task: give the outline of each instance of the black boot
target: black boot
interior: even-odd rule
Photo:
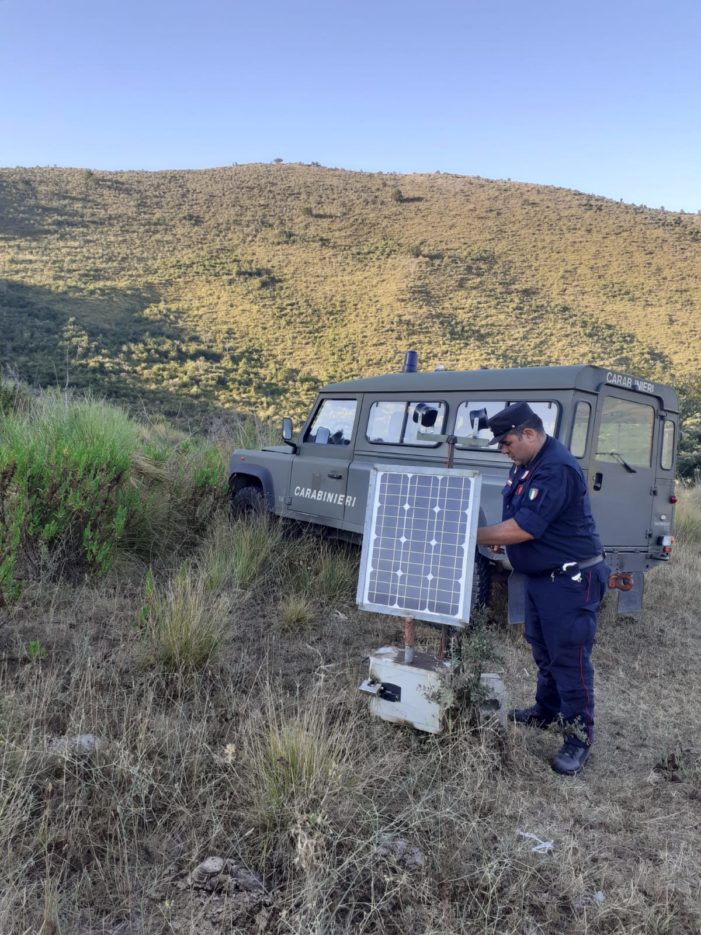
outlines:
[[[590,746],[584,745],[575,739],[566,736],[564,744],[553,760],[551,765],[553,770],[558,774],[571,776],[576,775],[582,770],[588,757],[590,750]]]
[[[516,723],[537,727],[541,729],[545,729],[557,721],[557,716],[547,715],[537,703],[531,707],[520,709],[511,709],[507,714],[508,719]]]

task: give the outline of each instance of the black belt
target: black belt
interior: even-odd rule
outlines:
[[[586,569],[595,565],[599,563],[604,560],[604,554],[599,554],[591,558],[583,561],[578,561],[577,563],[580,569]]]
[[[563,563],[563,565],[554,569],[551,573],[551,578],[553,579],[558,576],[565,576],[576,582],[581,582],[582,578],[581,571],[600,563],[604,558],[603,553],[591,558],[579,562],[573,561]]]
[[[548,576],[553,578],[557,576],[565,576],[577,580],[577,576],[581,570],[585,570],[603,561],[605,555],[600,554],[581,561],[574,561],[564,562],[562,565],[539,572],[529,572],[527,574],[533,577],[544,577]]]

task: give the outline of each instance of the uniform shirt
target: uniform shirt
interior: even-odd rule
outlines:
[[[533,540],[507,547],[507,555],[514,569],[525,574],[545,574],[569,561],[585,561],[604,551],[596,530],[585,480],[579,464],[566,448],[557,440],[547,435],[545,443],[533,460],[525,466],[513,465],[503,491],[503,520],[514,519],[520,528],[534,536]]]

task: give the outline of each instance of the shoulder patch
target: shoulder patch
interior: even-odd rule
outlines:
[[[529,500],[533,501],[534,500],[538,497],[539,493],[539,489],[534,487],[532,487],[529,491],[528,496]]]

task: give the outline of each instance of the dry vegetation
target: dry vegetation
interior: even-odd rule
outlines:
[[[258,447],[266,424],[232,415],[230,409],[301,415],[319,382],[394,368],[404,347],[417,346],[426,367],[593,362],[676,383],[683,393],[688,441],[701,433],[700,219],[551,188],[448,176],[369,175],[305,166],[276,165],[151,174],[38,169],[0,170],[0,355],[2,364],[34,384],[90,386],[141,411],[199,418],[197,439],[152,416],[137,424],[98,402],[73,407],[66,395],[36,396],[14,381],[0,383],[0,917],[1,935],[263,932],[280,933],[700,933],[701,682],[697,592],[701,565],[701,501],[698,488],[683,489],[674,561],[650,575],[643,622],[617,621],[610,602],[604,609],[597,648],[598,740],[583,776],[565,780],[548,767],[559,738],[548,733],[476,724],[468,707],[440,737],[422,735],[369,718],[358,688],[370,649],[401,640],[397,620],[356,610],[357,552],[268,523],[228,522],[223,494],[226,453],[235,445]],[[468,641],[467,657],[502,674],[515,704],[530,700],[534,673],[526,645],[494,615]],[[205,885],[191,873],[210,855],[230,862]]]
[[[352,172],[309,165],[249,165],[194,172],[95,172],[65,169],[0,169],[0,312],[3,336],[2,358],[25,378],[43,384],[92,385],[130,402],[142,397],[175,413],[210,406],[231,406],[279,415],[282,409],[300,415],[319,382],[396,368],[403,348],[417,347],[427,368],[439,363],[455,368],[553,363],[599,363],[681,385],[697,400],[701,354],[701,217],[616,202],[565,189],[440,174],[403,176]]]
[[[701,569],[701,500],[698,488],[682,489],[678,543],[672,562],[650,575],[643,622],[617,621],[610,605],[604,609],[596,652],[599,707],[597,745],[581,778],[556,777],[547,764],[559,740],[549,733],[476,724],[466,709],[443,735],[432,737],[371,719],[356,686],[366,672],[368,650],[401,639],[397,619],[359,612],[354,603],[357,551],[267,522],[230,522],[210,497],[204,533],[183,544],[179,498],[158,513],[160,548],[149,557],[122,538],[106,576],[68,582],[52,573],[23,579],[21,592],[0,617],[0,933],[39,933],[351,933],[692,933],[701,931],[701,856],[698,850],[701,794],[698,582]],[[485,660],[487,642],[516,704],[530,699],[533,667],[521,636],[495,619],[473,638],[478,662]],[[210,855],[231,862],[204,887],[189,875]],[[181,471],[180,498],[196,489],[196,472]],[[190,463],[182,434],[171,433],[178,452]],[[134,469],[144,463],[139,447],[130,456]],[[148,427],[142,427],[146,448],[156,445]],[[136,472],[129,483],[141,490],[143,475]],[[434,631],[426,627],[423,640],[435,644]]]

